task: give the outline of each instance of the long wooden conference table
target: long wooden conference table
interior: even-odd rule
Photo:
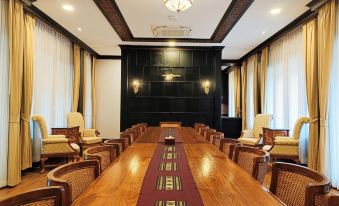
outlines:
[[[209,206],[218,206],[225,205],[230,206],[234,205],[239,206],[266,206],[283,205],[278,199],[271,194],[261,185],[235,163],[202,137],[195,132],[193,128],[187,128],[183,127],[178,129],[182,139],[184,149],[186,153],[190,169],[204,205]],[[147,131],[131,146],[127,149],[82,193],[73,203],[73,205],[96,205],[109,206],[113,205],[120,206],[132,206],[137,204],[138,199],[145,175],[151,159],[158,143],[160,134],[166,128],[153,127],[149,127]]]

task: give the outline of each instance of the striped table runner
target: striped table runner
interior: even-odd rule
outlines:
[[[203,205],[203,203],[198,190],[191,173],[184,148],[182,143],[178,143],[170,146],[166,145],[160,141],[158,144],[150,163],[143,181],[137,205],[140,206],[198,206]],[[174,136],[176,139],[179,134],[178,132],[174,132]],[[160,139],[161,140],[166,133],[162,133]]]

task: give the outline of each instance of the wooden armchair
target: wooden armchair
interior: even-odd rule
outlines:
[[[207,132],[211,130],[213,128],[210,128],[207,126],[203,128],[202,127],[200,135],[204,137],[206,140]]]
[[[263,128],[270,128],[271,121],[272,119],[272,115],[268,114],[257,114],[255,117],[254,121],[254,125],[252,130],[243,130],[241,134],[241,137],[237,140],[242,144],[252,146],[257,146],[260,142],[262,138],[263,130]]]
[[[45,166],[46,168],[45,162],[49,159],[47,158],[56,157],[65,157],[78,160],[80,159],[79,152],[80,154],[80,148],[77,144],[73,143],[69,143],[71,142],[64,136],[66,135],[49,135],[48,132],[46,123],[44,119],[41,115],[35,114],[36,115],[32,115],[32,120],[38,124],[40,129],[42,138],[41,163],[41,173],[45,172]],[[51,165],[54,166],[56,165]]]
[[[67,206],[66,203],[67,202],[66,198],[67,198],[64,190],[63,187],[55,186],[51,187],[47,187],[35,189],[6,199],[0,201],[0,206],[17,206],[21,205],[32,206]]]
[[[126,149],[126,145],[128,145],[128,143],[126,143],[126,139],[122,138],[118,139],[113,139],[105,140],[104,143],[105,145],[109,145],[114,147],[116,150],[116,156],[118,156]]]
[[[201,126],[205,126],[205,124],[201,123],[194,123],[194,129],[197,133],[198,130],[198,127]]]
[[[267,173],[269,160],[269,153],[266,152],[258,148],[245,146],[237,146],[235,148],[234,161],[247,172],[255,179],[262,184],[263,184],[266,173]]]
[[[142,134],[147,130],[147,123],[138,123],[137,126],[139,126],[141,128]]]
[[[132,144],[133,134],[132,132],[131,132],[124,131],[120,133],[120,139],[125,139],[126,143],[126,147]]]
[[[196,127],[196,131],[199,135],[201,132],[202,128],[209,127],[207,125],[201,124],[203,125],[199,125]]]
[[[309,168],[293,164],[277,162],[273,164],[271,182],[269,190],[282,201],[287,205],[293,205],[314,206],[316,202],[316,197],[321,196],[327,194],[330,190],[330,182],[325,176],[318,172]]]
[[[206,137],[205,137],[207,141],[211,142],[212,135],[216,135],[215,134],[217,131],[214,129],[209,129],[211,130],[207,130],[206,133]]]
[[[310,122],[310,118],[306,117],[300,117],[296,122],[294,127],[293,134],[291,137],[284,136],[280,136],[274,137],[273,144],[270,150],[269,151],[272,158],[280,158],[291,159],[295,161],[296,163],[300,163],[299,152],[299,139],[300,135],[303,125],[308,123]]]
[[[91,161],[86,161],[67,164],[54,169],[48,173],[47,177],[49,186],[61,186],[65,189],[65,194],[70,196],[66,203],[67,206],[71,204],[83,191],[87,189],[87,188],[100,174],[100,170],[99,161],[95,160],[89,160]]]
[[[160,122],[160,127],[176,128],[180,128],[181,126],[181,122]]]
[[[137,128],[130,128],[126,129],[126,131],[127,133],[128,131],[131,136],[131,141],[132,143],[136,141],[139,136],[139,133]]]
[[[98,146],[89,148],[85,150],[83,155],[85,160],[98,160],[100,163],[100,171],[103,172],[115,159],[118,156],[116,147],[111,145],[106,145],[102,146]]]
[[[224,133],[220,132],[217,132],[213,133],[210,137],[210,143],[211,143],[218,148],[219,148],[220,142],[220,140],[224,138]]]
[[[100,137],[99,136],[100,133],[95,129],[86,129],[85,126],[84,119],[81,113],[75,112],[71,112],[67,114],[67,121],[68,127],[75,127],[79,126],[80,137],[80,141],[83,147],[84,147],[83,150],[91,146],[97,146],[102,144],[102,138]]]
[[[238,140],[234,139],[226,138],[222,138],[221,140],[220,138],[219,150],[224,153],[231,159],[233,160],[234,156],[235,148],[236,146],[240,146],[240,144]]]

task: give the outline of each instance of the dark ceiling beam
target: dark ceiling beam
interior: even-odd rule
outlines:
[[[98,59],[102,59],[117,60],[121,60],[122,57],[117,55],[100,55],[96,58]]]
[[[118,35],[122,41],[132,41],[133,37],[133,36],[122,14],[115,1],[113,0],[94,0],[97,6],[101,11],[111,25]]]
[[[242,62],[238,59],[222,59],[222,61],[221,65],[224,66],[241,66],[242,64]]]
[[[306,5],[308,7],[313,11],[317,10],[318,9],[325,4],[328,0],[313,0]]]
[[[94,56],[98,57],[100,55],[99,54],[86,44],[70,32],[59,24],[46,14],[32,4],[24,4],[24,10],[29,13],[38,18],[65,36],[73,42],[78,45],[82,48],[86,50]]]
[[[212,42],[217,43],[221,43],[226,37],[250,6],[253,2],[255,0],[233,0],[218,25],[211,38]]]
[[[173,41],[182,42],[205,43],[221,43],[236,24],[242,16],[247,10],[254,0],[233,0],[216,28],[211,38],[204,39],[196,38],[154,38],[156,37],[144,38],[134,37],[123,16],[115,0],[93,0],[111,25],[114,29],[122,41],[141,42],[164,42]]]

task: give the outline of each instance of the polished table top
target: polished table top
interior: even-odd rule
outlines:
[[[180,132],[182,137],[185,150],[191,170],[193,176],[198,188],[203,201],[206,206],[236,205],[237,206],[256,206],[254,205],[266,206],[283,205],[261,185],[242,169],[225,155],[199,135],[191,128],[180,128]],[[117,160],[99,176],[97,180],[91,184],[89,188],[82,193],[75,201],[72,205],[100,205],[109,206],[113,205],[122,206],[131,206],[136,205],[143,180],[145,174],[157,144],[162,128],[154,127],[150,127],[135,143],[123,152]]]

